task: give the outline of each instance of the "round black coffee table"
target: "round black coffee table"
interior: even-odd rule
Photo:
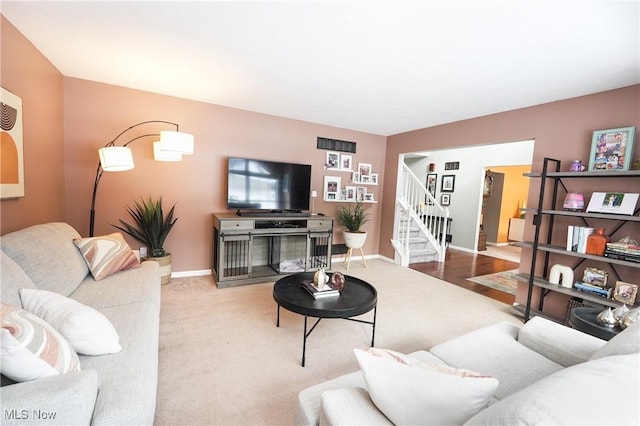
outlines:
[[[287,276],[279,280],[274,284],[273,297],[277,305],[277,326],[280,326],[280,307],[304,316],[304,329],[302,359],[301,364],[305,367],[306,343],[307,338],[323,318],[338,318],[372,325],[372,335],[371,346],[374,346],[377,302],[377,291],[371,284],[352,276],[345,275],[345,285],[339,296],[319,298],[315,299],[303,286],[303,280],[313,280],[314,272],[305,272]],[[352,318],[366,313],[372,310],[374,311],[372,321],[366,321]],[[307,331],[307,317],[317,318],[315,324]]]

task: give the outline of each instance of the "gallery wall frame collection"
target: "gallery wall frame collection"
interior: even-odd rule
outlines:
[[[0,199],[9,199],[21,197],[25,196],[24,173],[23,125],[22,118],[22,99],[7,89],[1,87],[0,98],[1,128],[0,129]]]
[[[343,181],[342,177],[329,175],[324,176],[323,187],[323,197],[324,201],[337,202],[354,202],[358,201],[367,202],[376,202],[373,193],[369,192],[365,185],[378,185],[378,173],[372,173],[372,164],[368,163],[358,163],[356,168],[354,168],[353,155],[328,150],[326,154],[325,169],[351,173],[351,181],[352,185],[346,184],[343,187]]]

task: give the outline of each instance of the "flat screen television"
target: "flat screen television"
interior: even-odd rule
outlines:
[[[276,212],[301,212],[309,209],[310,199],[311,165],[232,157],[228,158],[228,182],[227,201],[228,209],[247,210],[256,210]]]

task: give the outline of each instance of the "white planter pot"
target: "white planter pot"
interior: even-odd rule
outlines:
[[[343,233],[345,244],[348,248],[358,249],[362,247],[366,240],[367,236],[367,232],[355,232],[343,231]]]

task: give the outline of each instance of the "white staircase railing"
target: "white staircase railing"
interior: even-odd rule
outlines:
[[[411,223],[415,223],[420,230],[421,234],[428,239],[437,255],[437,261],[443,262],[445,258],[446,248],[447,225],[449,220],[449,210],[440,205],[423,184],[407,166],[402,161],[401,174],[397,189],[394,233],[391,242],[394,249],[399,256],[401,266],[408,266],[410,253],[409,243]]]

